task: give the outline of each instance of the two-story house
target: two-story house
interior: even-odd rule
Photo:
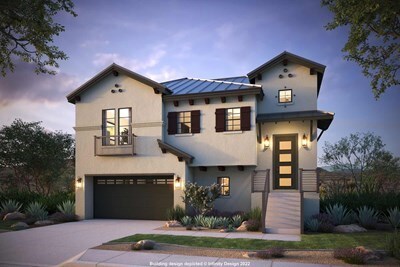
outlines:
[[[263,226],[266,232],[283,233],[301,233],[304,219],[319,212],[319,202],[317,164],[317,141],[333,120],[334,114],[318,110],[317,101],[325,69],[323,65],[287,52],[283,53],[251,71],[246,76],[214,79],[185,78],[159,83],[115,64],[111,65],[67,96],[69,102],[75,104],[76,112],[76,212],[82,218],[165,219],[167,209],[177,205],[184,207],[182,196],[186,182],[195,182],[201,185],[220,184],[222,196],[216,200],[215,208],[222,211],[248,211],[252,208],[261,207],[263,214]]]

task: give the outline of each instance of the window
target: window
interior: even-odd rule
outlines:
[[[230,178],[228,177],[218,177],[217,182],[220,187],[220,192],[221,196],[229,196],[230,194]]]
[[[118,115],[116,119],[116,109],[111,109],[103,110],[103,128],[102,132],[103,138],[102,142],[104,146],[112,146],[117,145],[117,140],[119,145],[127,145],[131,144],[132,140],[131,133],[131,108],[118,108]]]
[[[279,97],[278,95],[279,99],[278,102],[281,103],[291,103],[292,101],[292,89],[286,89],[282,90],[279,90]]]
[[[191,133],[191,112],[178,112],[177,117],[177,134]]]
[[[227,110],[226,108],[225,121],[226,124],[225,129],[227,131],[236,131],[241,130],[241,117],[240,108],[228,108]]]

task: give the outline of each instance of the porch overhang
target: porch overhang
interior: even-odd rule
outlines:
[[[157,139],[158,144],[163,154],[164,153],[170,153],[176,156],[177,156],[178,160],[180,161],[184,161],[187,163],[192,163],[194,157],[187,153],[171,145],[164,142],[159,139]]]

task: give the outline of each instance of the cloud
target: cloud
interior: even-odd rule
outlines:
[[[9,72],[6,77],[0,78],[0,108],[8,105],[16,101],[25,99],[34,102],[54,102],[65,101],[65,96],[79,85],[78,79],[74,76],[64,73],[60,71],[55,75],[41,74],[37,75],[34,71],[35,66],[29,63],[17,62],[14,73]]]
[[[160,45],[153,48],[151,53],[146,59],[142,60],[128,58],[117,53],[99,53],[95,54],[95,59],[93,60],[93,64],[98,67],[104,67],[113,63],[115,63],[134,71],[141,71],[146,70],[150,68],[155,67],[166,54],[166,52],[163,45]]]
[[[99,46],[106,46],[110,44],[110,41],[108,40],[87,40],[83,42],[79,45],[83,48],[95,48]]]
[[[165,66],[167,67],[163,67],[160,71],[156,72],[148,72],[144,75],[147,77],[148,77],[153,80],[160,82],[162,82],[179,78],[183,77],[182,76],[179,71],[169,66]]]

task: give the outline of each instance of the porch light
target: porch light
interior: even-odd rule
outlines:
[[[303,134],[302,141],[302,146],[305,148],[307,148],[308,144],[308,140],[306,139],[308,139],[306,135],[307,134]]]
[[[76,186],[77,188],[81,188],[82,186],[82,178],[80,177],[78,178],[77,178],[76,182]]]
[[[181,187],[181,178],[180,177],[176,177],[174,185],[175,187],[175,189],[180,189]]]
[[[270,145],[270,143],[268,135],[266,135],[264,139],[264,151],[268,149],[269,149]]]

